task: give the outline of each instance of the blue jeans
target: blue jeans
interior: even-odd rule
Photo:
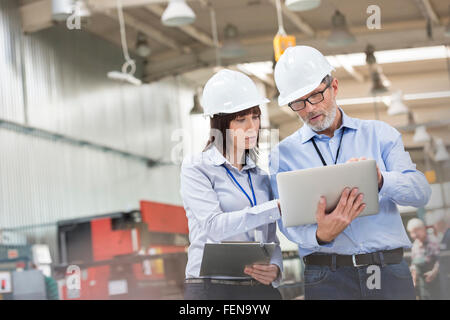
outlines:
[[[331,299],[333,300],[340,299],[351,300],[392,299],[400,299],[415,300],[415,292],[411,274],[407,263],[403,259],[402,263],[386,265],[383,267],[379,266],[379,282],[376,282],[374,277],[377,277],[377,273],[365,266],[358,267],[348,266],[338,267],[334,272],[331,267],[326,266],[306,265],[304,274],[305,288],[305,300]]]
[[[185,285],[184,299],[187,300],[281,300],[281,295],[278,290],[270,285],[263,285],[263,284],[251,286],[241,285],[218,284],[206,282],[207,283],[200,283],[196,284],[190,283]]]

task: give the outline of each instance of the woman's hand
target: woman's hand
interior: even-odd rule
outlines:
[[[249,275],[256,280],[266,285],[270,285],[274,280],[276,280],[280,272],[280,270],[278,266],[274,264],[267,265],[259,264],[253,264],[255,265],[245,267],[244,272],[245,273]]]

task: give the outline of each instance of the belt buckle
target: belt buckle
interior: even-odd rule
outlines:
[[[354,255],[356,254],[352,255],[352,262],[354,267],[357,267],[364,266],[364,264],[357,264],[356,261],[356,255]]]

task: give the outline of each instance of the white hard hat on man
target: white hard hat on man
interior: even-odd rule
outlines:
[[[258,90],[254,82],[247,76],[243,73],[226,69],[223,69],[210,78],[206,84],[203,90],[202,104],[204,111],[204,116],[208,116],[212,117],[216,114],[225,113],[235,113],[261,104],[271,102],[267,98],[263,97]]]
[[[319,86],[324,77],[330,74],[334,69],[324,56],[315,48],[307,46],[295,46],[287,48],[275,66],[274,77],[276,85],[280,93],[278,100],[279,105],[282,106],[294,101],[311,92]]]

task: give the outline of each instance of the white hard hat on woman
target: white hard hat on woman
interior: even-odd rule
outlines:
[[[278,100],[280,106],[285,105],[311,92],[319,86],[324,77],[331,73],[334,69],[323,55],[315,48],[307,46],[297,46],[287,48],[275,66],[274,77],[276,85],[280,93]]]
[[[270,102],[269,100],[261,95],[253,81],[243,73],[226,69],[223,69],[210,78],[206,84],[203,90],[202,104],[204,111],[204,116],[213,116],[220,113],[233,113],[241,111],[261,104]]]

